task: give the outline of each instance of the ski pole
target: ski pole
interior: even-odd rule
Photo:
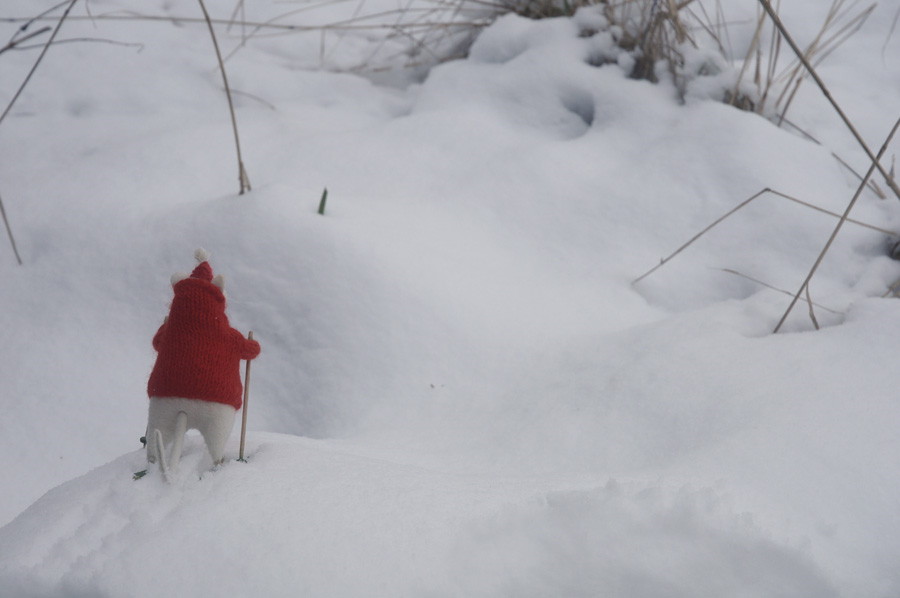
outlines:
[[[249,392],[251,360],[247,360],[246,365],[244,381],[243,406],[242,409],[242,424],[240,440],[239,457],[239,461],[245,461],[244,456],[245,437],[246,433]],[[249,340],[253,340],[253,333],[251,330],[248,335]]]

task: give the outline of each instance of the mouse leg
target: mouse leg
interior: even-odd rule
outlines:
[[[187,416],[185,406],[195,402],[175,397],[151,397],[148,414],[147,435],[147,461],[154,464],[163,450],[171,449],[172,453],[169,460],[171,465],[177,465],[180,456],[183,439],[187,426]],[[162,441],[161,447],[159,441],[160,437]]]
[[[224,462],[225,445],[233,427],[236,411],[232,406],[215,402],[203,401],[198,406],[197,428],[203,437],[215,467]]]
[[[167,408],[166,399],[155,397],[151,397],[149,407],[146,441],[147,440],[146,450],[147,461],[155,464],[160,450],[164,450],[164,446],[171,442],[174,430],[174,422],[171,417]],[[155,433],[155,429],[160,431],[163,443],[163,447],[158,447],[158,442],[159,436]]]

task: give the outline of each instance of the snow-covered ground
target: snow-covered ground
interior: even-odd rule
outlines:
[[[877,598],[900,595],[899,375],[892,365],[900,321],[900,302],[884,296],[900,269],[886,254],[895,237],[847,223],[809,287],[821,330],[814,330],[806,305],[800,302],[780,333],[771,334],[791,298],[765,285],[796,292],[837,220],[770,194],[752,202],[642,282],[631,282],[740,201],[767,187],[841,213],[859,184],[832,153],[865,173],[867,158],[813,83],[802,85],[788,117],[822,144],[709,98],[729,82],[730,71],[695,79],[682,102],[672,84],[631,80],[607,33],[597,31],[598,14],[585,10],[572,19],[529,20],[507,15],[481,34],[467,58],[436,65],[421,81],[397,71],[339,72],[335,68],[382,60],[398,42],[376,33],[259,35],[241,45],[241,30],[219,31],[235,96],[244,159],[254,190],[240,197],[227,108],[205,24],[189,22],[72,19],[59,39],[94,38],[54,46],[0,129],[0,193],[25,265],[17,266],[6,238],[0,239],[0,441],[4,487],[0,501],[0,596],[33,596],[788,596]],[[168,308],[171,273],[190,271],[197,246],[209,250],[214,271],[226,275],[231,323],[261,341],[263,352],[253,366],[246,464],[230,460],[215,472],[198,436],[191,434],[176,480],[167,486],[156,472],[133,482],[132,473],[145,467],[146,382],[155,357],[150,341]],[[890,34],[900,1],[881,1],[862,29],[821,63],[819,73],[875,152],[900,114],[900,36]],[[865,191],[852,217],[887,230],[900,230],[900,201]],[[0,109],[9,102],[40,50],[0,52]],[[827,2],[796,0],[780,11],[801,42],[814,37]],[[730,50],[742,57],[752,33],[755,2],[728,0]],[[141,5],[142,13],[198,17],[197,4],[156,0]],[[337,4],[289,19],[314,24],[352,14],[356,5]],[[92,0],[71,14],[121,14],[135,7],[121,0]],[[30,16],[54,3],[6,0],[0,18]],[[244,6],[249,17],[270,18],[291,4]],[[0,43],[22,23],[0,21]],[[315,212],[325,186],[329,194],[324,217]],[[209,8],[226,19],[237,2]],[[900,142],[894,140],[883,163],[889,168]],[[227,455],[237,458],[237,425]]]

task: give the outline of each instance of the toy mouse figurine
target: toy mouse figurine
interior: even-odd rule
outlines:
[[[254,359],[260,353],[260,345],[230,326],[225,311],[224,281],[221,276],[214,277],[206,252],[199,248],[195,255],[199,263],[190,276],[176,275],[172,277],[174,295],[168,317],[153,338],[153,346],[158,355],[148,383],[149,409],[147,432],[147,460],[152,463],[159,461],[164,476],[177,465],[180,458],[184,435],[188,429],[197,429],[202,435],[215,466],[224,462],[224,447],[233,425],[236,412],[242,405],[242,386],[240,376],[240,361]],[[173,447],[167,456],[165,448],[169,446]]]

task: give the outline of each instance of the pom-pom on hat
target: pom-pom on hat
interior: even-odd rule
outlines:
[[[211,282],[213,278],[213,271],[208,261],[209,254],[203,249],[196,249],[195,256],[199,263],[192,272],[190,277],[204,280],[208,282]]]
[[[213,271],[208,261],[209,254],[204,249],[197,249],[195,253],[195,257],[200,263],[195,268],[190,276],[184,273],[176,273],[171,278],[171,283],[173,287],[184,281],[201,281],[210,283],[224,293],[224,279],[222,275],[213,276]]]

